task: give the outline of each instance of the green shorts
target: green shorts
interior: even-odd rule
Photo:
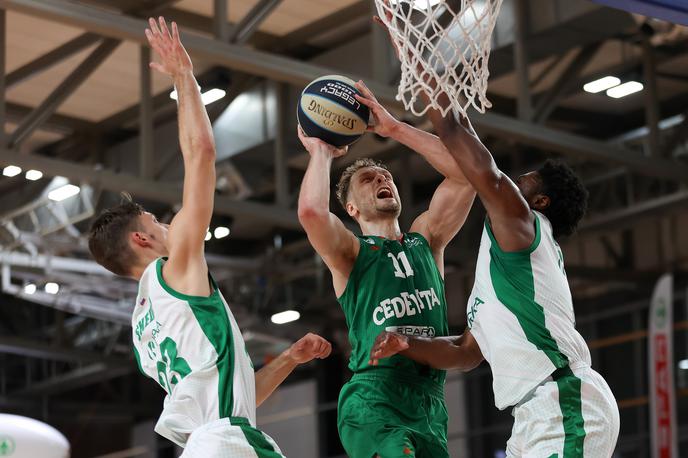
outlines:
[[[444,400],[443,386],[438,383],[423,379],[403,377],[397,372],[389,371],[381,368],[363,373],[355,374],[349,382],[344,385],[340,393],[338,407],[338,428],[341,441],[349,458],[371,458],[377,455],[381,458],[438,458],[449,457],[447,446],[447,426],[448,416]]]

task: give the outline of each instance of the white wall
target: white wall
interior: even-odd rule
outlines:
[[[319,438],[316,407],[317,407],[317,386],[315,380],[292,384],[279,388],[259,408],[257,414],[258,427],[276,441],[285,456],[304,458],[317,458],[319,454]]]

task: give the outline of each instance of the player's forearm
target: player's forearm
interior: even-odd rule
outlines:
[[[187,71],[174,76],[174,82],[178,97],[179,139],[182,153],[187,160],[196,159],[215,160],[215,147],[211,123],[202,100],[195,77],[191,71]]]
[[[460,346],[456,344],[458,337],[418,338],[409,336],[408,340],[409,348],[401,352],[401,355],[420,363],[434,368],[443,370],[456,369],[466,371],[475,367]]]
[[[282,354],[255,373],[256,395],[256,407],[260,406],[291,373],[295,369],[298,364],[289,356],[289,350],[285,350]]]
[[[298,214],[301,219],[308,218],[314,216],[321,216],[329,214],[330,188],[330,171],[332,160],[332,156],[326,152],[322,152],[317,151],[311,154],[309,163],[301,185],[298,206]]]
[[[411,149],[423,156],[430,164],[434,168],[445,177],[451,180],[468,184],[468,183],[462,171],[455,160],[449,153],[446,147],[439,137],[435,135],[416,128],[406,123],[398,122],[393,131],[391,137]]]

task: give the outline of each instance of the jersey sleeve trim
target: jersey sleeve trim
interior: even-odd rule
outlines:
[[[507,258],[516,258],[524,256],[528,256],[534,252],[540,244],[541,236],[540,218],[534,212],[534,221],[535,235],[533,241],[529,247],[519,251],[507,252],[502,249],[495,237],[491,228],[491,224],[488,218],[485,219],[485,227],[491,242],[491,251],[500,257]]]
[[[194,301],[195,302],[207,300],[214,300],[219,295],[219,291],[213,279],[209,276],[209,281],[213,290],[209,296],[201,296],[187,295],[179,292],[174,289],[164,280],[162,270],[164,262],[167,258],[161,257],[156,261],[156,272],[158,281],[165,291],[172,296],[178,299],[188,302]]]

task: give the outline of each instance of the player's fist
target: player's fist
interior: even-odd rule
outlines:
[[[331,352],[331,344],[326,340],[320,336],[312,333],[308,333],[289,348],[288,353],[289,356],[295,363],[300,364],[306,363],[316,358],[323,359],[329,356]]]
[[[408,337],[404,335],[392,332],[383,331],[377,337],[372,348],[369,363],[371,365],[377,365],[380,359],[389,357],[394,355],[409,348]]]

